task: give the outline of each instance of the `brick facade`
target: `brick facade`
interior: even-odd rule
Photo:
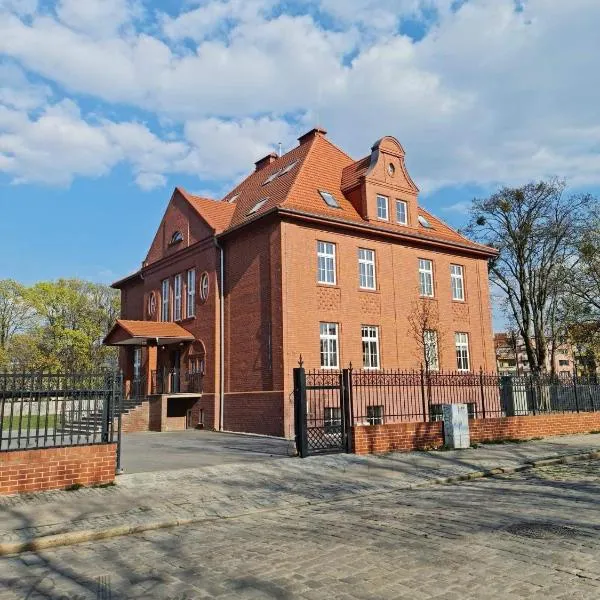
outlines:
[[[0,453],[0,495],[58,489],[64,489],[75,484],[88,485],[101,485],[113,482],[115,477],[116,459],[116,443],[97,445],[21,450]]]
[[[375,144],[370,155],[356,162],[326,139],[323,130],[314,130],[300,138],[300,145],[285,155],[258,162],[256,171],[220,201],[208,201],[176,188],[141,271],[117,284],[123,296],[122,318],[132,320],[160,320],[160,304],[152,316],[147,309],[151,293],[160,300],[161,280],[170,279],[172,299],[173,278],[181,272],[186,296],[185,272],[195,268],[197,283],[204,271],[209,275],[209,296],[203,303],[196,292],[196,317],[178,322],[197,341],[143,349],[143,372],[178,362],[184,378],[192,355],[201,347],[206,367],[202,397],[194,407],[193,417],[206,428],[238,430],[292,437],[294,433],[291,375],[302,353],[307,369],[320,367],[320,322],[333,322],[339,325],[339,366],[363,366],[361,325],[377,326],[379,333],[379,359],[381,368],[417,368],[423,359],[408,329],[408,316],[419,299],[419,258],[433,261],[434,296],[429,301],[439,315],[438,340],[441,369],[456,369],[455,332],[468,333],[471,370],[495,370],[487,270],[487,260],[495,251],[467,240],[418,206],[418,190],[406,171],[402,146],[393,138],[384,138]],[[336,285],[317,283],[317,241],[328,241],[336,247]],[[358,248],[373,250],[375,254],[376,290],[359,290]],[[452,300],[450,265],[463,266],[465,300]],[[123,346],[120,362],[127,378],[132,378],[133,346]],[[377,196],[382,193],[389,199],[389,219],[378,219]],[[399,224],[395,217],[395,201],[407,202],[407,224]],[[221,329],[224,341],[224,382],[220,382]],[[324,190],[332,194],[338,207],[327,206],[320,194]],[[224,423],[220,422],[220,391],[224,392]],[[150,404],[149,427],[153,429],[161,418],[153,416]],[[221,247],[224,255],[224,282],[220,282]],[[171,245],[172,233],[181,232],[181,241]]]
[[[469,420],[470,438],[472,443],[508,440],[525,440],[544,437],[595,432],[600,430],[600,411],[590,413],[574,413],[511,417]],[[443,426],[441,421],[418,423],[399,423],[370,426],[357,426],[353,428],[352,435],[354,452],[358,454],[381,453],[396,451],[407,451],[438,448],[444,445]]]

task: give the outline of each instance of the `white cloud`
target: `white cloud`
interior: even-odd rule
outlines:
[[[20,68],[13,64],[0,61],[0,105],[20,109],[31,110],[43,105],[51,94],[50,86],[31,83]]]
[[[167,184],[167,179],[163,175],[156,173],[147,173],[143,172],[138,174],[135,178],[136,183],[139,187],[145,191],[149,191],[159,187],[163,187]]]
[[[135,17],[140,15],[142,11],[141,7],[138,3],[131,0],[59,0],[56,10],[59,20],[67,26],[77,31],[100,37],[105,37],[115,33],[121,28],[131,22]]]
[[[290,147],[294,138],[294,130],[284,121],[265,117],[257,119],[246,119],[239,121],[224,121],[216,119],[189,121],[185,126],[185,136],[195,148],[184,162],[185,170],[217,179],[231,177],[252,170],[254,162],[274,150],[280,141],[285,148]]]
[[[139,123],[93,122],[81,117],[59,117],[41,109],[51,93],[43,84],[33,85],[13,74],[7,85],[0,66],[0,137],[11,149],[0,156],[0,168],[31,177],[34,167],[46,174],[45,163],[27,142],[34,134],[52,138],[50,133],[68,125],[77,133],[72,140],[60,138],[52,142],[62,148],[79,148],[80,139],[112,150],[106,159],[100,150],[92,168],[83,149],[80,160],[65,165],[66,177],[106,172],[119,161],[129,161],[140,186],[162,185],[165,173],[194,173],[206,179],[224,180],[252,168],[252,163],[280,140],[289,145],[298,134],[283,118],[290,114],[301,122],[321,121],[334,139],[357,156],[365,155],[374,139],[389,132],[405,145],[409,170],[423,191],[456,184],[514,183],[556,173],[577,184],[600,184],[597,112],[600,101],[600,71],[595,67],[599,48],[595,25],[600,19],[598,0],[525,0],[522,10],[515,10],[515,0],[468,0],[452,11],[454,0],[299,0],[293,14],[280,14],[279,0],[206,0],[169,17],[160,13],[152,27],[135,31],[141,14],[139,4],[126,0],[61,0],[54,16],[46,11],[27,18],[19,3],[0,0],[0,52],[51,82],[57,96],[83,95],[108,104],[154,112],[160,125],[155,132]],[[427,20],[426,35],[418,42],[397,33],[397,25],[407,18]],[[16,113],[19,124],[26,115],[27,126],[1,124]],[[323,27],[315,16],[326,14],[336,31]],[[22,134],[18,141],[10,137],[16,128]]]

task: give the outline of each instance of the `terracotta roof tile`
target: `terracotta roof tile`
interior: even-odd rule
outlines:
[[[215,200],[192,195],[182,188],[178,186],[177,190],[192,206],[197,212],[216,233],[220,233],[227,229],[230,225],[235,209],[233,205]]]
[[[118,319],[116,323],[115,327],[120,327],[133,337],[140,338],[176,338],[195,339],[192,334],[176,323],[172,322],[143,321],[127,320]]]
[[[419,206],[419,214],[425,217],[433,227],[403,228],[393,224],[366,222],[343,193],[356,185],[369,168],[371,155],[355,161],[325,137],[321,130],[306,136],[301,144],[263,168],[249,175],[219,202],[191,196],[182,190],[182,193],[214,229],[219,233],[254,219],[276,207],[368,226],[372,229],[379,229],[410,237],[450,242],[491,254],[492,250],[485,246],[473,242],[460,234],[424,209]],[[320,190],[330,192],[341,206],[336,208],[327,205],[319,193]],[[255,213],[248,214],[260,200],[266,200]],[[284,168],[292,166],[290,170],[277,176]]]
[[[370,165],[371,159],[371,154],[365,157],[344,168],[341,181],[341,189],[348,190],[356,186],[360,181],[361,176],[365,174]]]

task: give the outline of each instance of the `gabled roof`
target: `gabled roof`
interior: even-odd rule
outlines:
[[[195,338],[192,334],[176,323],[172,322],[142,321],[128,320],[118,319],[115,324],[102,343],[108,345],[144,345],[149,340],[153,340],[160,344],[177,343],[183,341],[193,341]]]
[[[373,232],[380,232],[415,242],[434,242],[438,245],[451,245],[489,256],[496,254],[494,249],[471,241],[419,206],[418,214],[429,222],[430,228],[420,223],[415,227],[401,227],[396,224],[364,219],[346,195],[359,184],[364,177],[368,178],[376,163],[379,150],[396,152],[398,156],[404,157],[404,151],[395,138],[386,137],[380,140],[373,146],[371,154],[356,161],[327,139],[324,130],[314,129],[299,138],[300,144],[282,156],[269,155],[269,160],[258,161],[257,168],[219,201],[192,195],[180,187],[175,189],[213,231],[215,235],[225,234],[276,210],[296,218],[319,218],[338,223],[342,226],[360,227]],[[340,207],[329,206],[319,192],[327,192],[335,198]],[[410,192],[418,193],[418,189],[404,170],[404,175]]]
[[[198,214],[216,233],[220,233],[226,230],[230,225],[236,207],[230,204],[214,200],[193,195],[189,193],[181,187],[177,187],[176,189],[182,197],[188,201]]]

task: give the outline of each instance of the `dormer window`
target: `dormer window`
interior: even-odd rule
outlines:
[[[254,214],[267,202],[268,198],[269,197],[265,197],[260,200],[248,211],[247,216],[253,215]]]
[[[170,241],[170,245],[174,245],[179,243],[183,241],[183,236],[181,232],[177,231],[173,233]]]
[[[407,217],[407,202],[400,200],[396,200],[396,219],[397,223],[403,225],[407,225],[408,220]]]
[[[388,198],[386,196],[378,195],[377,198],[377,218],[383,220],[389,220],[388,202]]]
[[[326,191],[319,190],[319,193],[325,202],[329,207],[336,208],[340,208],[340,206],[338,202],[334,196],[330,193]]]

